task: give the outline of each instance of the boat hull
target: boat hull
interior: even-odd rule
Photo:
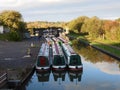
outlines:
[[[50,70],[50,66],[48,67],[40,67],[36,66],[36,70],[39,71],[46,71]]]
[[[82,65],[78,66],[74,66],[68,65],[68,68],[69,70],[78,71],[80,70],[81,72],[83,70],[83,66]]]
[[[53,70],[66,70],[66,65],[62,66],[54,66],[53,64],[52,69]]]

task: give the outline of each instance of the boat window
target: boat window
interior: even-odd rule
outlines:
[[[54,55],[54,59],[53,64],[56,65],[65,65],[65,61],[63,56],[56,55],[55,57]]]
[[[81,64],[81,59],[79,55],[74,55],[70,56],[70,65],[81,65],[82,63]]]
[[[47,57],[40,56],[38,59],[38,64],[37,62],[38,66],[45,67],[43,66],[48,66],[49,64]]]

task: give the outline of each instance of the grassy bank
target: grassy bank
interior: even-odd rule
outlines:
[[[82,41],[90,44],[91,45],[96,46],[108,52],[109,52],[114,55],[119,56],[120,56],[120,48],[119,50],[120,46],[120,42],[118,41],[107,40],[95,39],[94,40],[90,39],[89,38],[84,36],[83,34],[83,36],[79,34],[72,33],[67,36],[69,36],[75,39],[77,38],[78,39]],[[102,43],[104,44],[101,44]]]
[[[115,48],[113,48],[109,46],[101,44],[95,43],[94,43],[90,45],[96,46],[111,53],[117,56],[120,56],[120,50]]]

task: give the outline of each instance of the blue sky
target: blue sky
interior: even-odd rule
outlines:
[[[22,14],[24,21],[69,21],[76,18],[80,16],[86,16],[90,17],[95,16],[99,17],[101,19],[115,19],[120,17],[120,0],[0,0],[0,12],[4,10],[16,10],[20,12]]]

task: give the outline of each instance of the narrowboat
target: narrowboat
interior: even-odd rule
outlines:
[[[53,55],[53,59],[52,66],[53,70],[58,70],[56,69],[61,70],[63,69],[63,71],[66,67],[66,63],[65,58],[64,56],[61,48],[57,42],[54,42],[53,46],[52,44]]]
[[[36,64],[36,69],[39,70],[49,70],[50,68],[49,54],[49,45],[46,43],[42,43],[41,47],[38,54]]]
[[[76,53],[75,52],[70,45],[66,43],[62,43],[62,47],[65,57],[67,61],[68,68],[72,70],[82,70],[83,66],[82,65],[81,57]]]

